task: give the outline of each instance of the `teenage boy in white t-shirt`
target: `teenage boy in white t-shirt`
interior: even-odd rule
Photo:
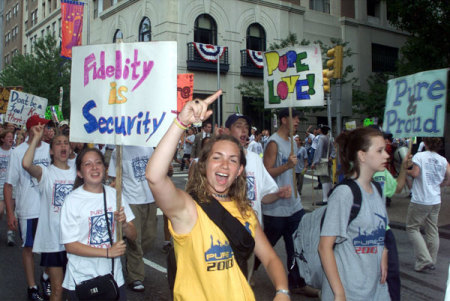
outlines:
[[[130,146],[123,146],[122,159],[122,183],[123,195],[127,200],[130,207],[135,217],[133,221],[137,232],[137,237],[135,241],[127,241],[128,246],[126,250],[127,280],[128,286],[131,290],[142,293],[145,289],[143,282],[145,277],[145,265],[143,259],[144,254],[150,250],[153,241],[156,236],[157,223],[157,219],[156,215],[157,209],[153,196],[145,178],[145,170],[149,159],[154,151],[152,147]],[[116,178],[116,151],[114,150],[112,154],[108,172],[108,176]]]
[[[22,255],[26,279],[28,286],[28,298],[31,300],[42,300],[35,281],[34,272],[34,262],[32,250],[40,211],[40,196],[38,184],[22,166],[22,160],[25,153],[29,146],[29,142],[32,141],[33,135],[31,128],[40,124],[45,125],[50,121],[42,118],[37,115],[33,115],[27,120],[26,125],[29,137],[28,141],[17,146],[11,153],[10,163],[8,169],[6,181],[4,188],[4,194],[7,208],[8,224],[9,229],[16,230],[19,228],[23,243],[23,248]],[[48,167],[50,163],[49,145],[44,142],[39,142],[34,155],[33,164]],[[43,291],[49,296],[49,283],[48,276],[44,273],[42,280],[44,286]],[[17,190],[15,202],[12,198],[12,189],[13,185]],[[14,208],[17,215],[17,219],[14,214]]]
[[[281,198],[284,198],[290,195],[292,190],[290,186],[284,186],[279,188],[274,180],[267,171],[260,156],[254,152],[248,151],[245,148],[249,135],[251,124],[251,120],[248,116],[235,113],[235,114],[229,116],[225,123],[225,128],[224,133],[232,136],[239,140],[244,149],[246,156],[246,164],[245,168],[247,184],[247,196],[251,203],[251,205],[257,216],[259,222],[263,227],[262,218],[262,203],[269,204]],[[252,255],[248,262],[249,280],[252,277],[255,257]],[[256,268],[260,264],[256,263]]]

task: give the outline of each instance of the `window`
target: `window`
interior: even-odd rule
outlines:
[[[53,22],[52,25],[52,33],[53,37],[55,37],[56,27],[56,22]]]
[[[45,2],[43,2],[42,5],[42,10],[43,18],[45,18],[45,12],[46,14],[45,7]]]
[[[372,44],[372,72],[392,72],[396,71],[396,65],[398,58],[398,48],[391,47],[378,44]]]
[[[216,23],[212,17],[206,14],[201,14],[196,20],[194,26],[194,42],[196,42],[216,45],[217,41],[217,34]]]
[[[28,53],[27,52],[27,46],[25,43],[24,48],[24,54]]]
[[[253,23],[248,27],[247,32],[246,48],[248,49],[261,51],[265,51],[266,49],[266,45],[265,32],[262,26],[256,23]]]
[[[151,23],[148,17],[144,17],[141,22],[139,28],[139,41],[145,41],[143,42],[150,41],[151,41]]]
[[[310,9],[313,10],[326,13],[330,13],[330,0],[310,0]]]
[[[113,43],[117,43],[115,42],[119,39],[123,40],[123,34],[121,30],[119,29],[117,29],[114,35],[113,39]]]
[[[103,0],[94,0],[94,18],[97,18],[100,13],[102,13],[103,9]]]
[[[24,25],[25,23],[25,30],[28,30],[28,21],[25,21]]]
[[[378,17],[379,19],[380,15],[380,0],[367,0],[367,15],[369,16]]]

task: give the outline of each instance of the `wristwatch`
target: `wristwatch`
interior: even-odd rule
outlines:
[[[283,289],[278,289],[276,292],[276,294],[284,294],[288,296],[289,298],[290,296],[289,290]]]

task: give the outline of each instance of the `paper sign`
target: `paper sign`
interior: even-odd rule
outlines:
[[[183,107],[184,107],[185,103],[192,100],[193,96],[194,78],[194,74],[190,73],[186,73],[188,74],[178,74],[177,77],[177,111],[180,112]]]
[[[266,52],[264,54],[264,108],[270,108],[297,107],[324,106],[323,80],[322,75],[322,62],[321,51],[319,45],[313,45],[311,46],[300,46],[292,48],[287,48]]]
[[[346,122],[345,125],[346,130],[351,130],[356,129],[356,121],[354,120],[352,121]]]
[[[25,125],[28,118],[36,114],[43,118],[46,110],[48,100],[44,98],[33,95],[13,90],[11,90],[6,114],[6,118],[5,122],[11,123],[22,126]]]
[[[11,90],[22,91],[23,89],[23,87],[0,87],[0,113],[2,114],[6,113]]]
[[[145,43],[120,43],[114,44],[81,46],[73,48],[71,80],[71,124],[76,126],[71,126],[70,137],[71,141],[90,143],[145,146],[156,146],[176,116],[177,102],[177,47],[176,42],[161,41]]]
[[[394,138],[403,138],[415,136],[424,137],[443,137],[446,107],[446,98],[448,86],[447,79],[448,69],[435,70],[422,72],[407,76],[394,79],[388,81],[388,87],[383,125],[384,132],[392,133]]]

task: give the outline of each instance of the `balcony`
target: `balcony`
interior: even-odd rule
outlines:
[[[262,52],[257,52],[250,50],[245,49],[240,51],[241,57],[241,75],[244,76],[263,78],[263,69]]]
[[[217,72],[217,57],[213,54],[218,53],[217,46],[213,45],[201,44],[197,43],[197,46],[192,42],[187,43],[187,69],[193,71]],[[226,73],[229,71],[228,48],[226,46],[220,58],[220,73]],[[208,47],[208,49],[204,47]]]

